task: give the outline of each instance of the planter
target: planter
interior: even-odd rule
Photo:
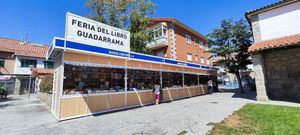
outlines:
[[[45,93],[41,92],[39,92],[38,91],[37,96],[40,100],[40,101],[44,103],[48,106],[51,107],[52,101],[52,94]]]

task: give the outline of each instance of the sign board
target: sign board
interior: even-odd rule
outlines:
[[[0,81],[5,81],[10,80],[11,76],[3,75],[4,76],[0,76]]]
[[[66,20],[66,25],[65,38],[67,41],[71,41],[89,45],[106,49],[119,51],[126,52],[130,53],[130,32],[117,28],[98,22],[93,20],[69,13],[67,13]]]

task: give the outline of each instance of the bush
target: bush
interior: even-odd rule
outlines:
[[[6,90],[3,84],[0,84],[0,94],[3,93],[7,92],[6,91]]]
[[[43,92],[50,94],[52,94],[53,84],[53,76],[52,75],[48,75],[44,77],[43,77],[41,82],[40,85],[40,91]]]

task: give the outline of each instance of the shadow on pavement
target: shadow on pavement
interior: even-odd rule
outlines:
[[[6,98],[0,98],[0,103],[2,103],[10,101],[21,100],[20,98],[8,97]]]
[[[236,98],[243,98],[252,100],[256,100],[256,92],[254,91],[246,91],[245,93],[235,92],[235,94],[231,97]]]
[[[3,109],[9,106],[14,106],[10,104],[0,104],[0,109]]]
[[[241,93],[239,90],[239,88],[220,88],[221,93],[233,93],[235,94],[231,97],[236,98],[241,98],[253,100],[256,100],[256,91],[252,91],[247,89],[243,90],[245,91],[245,93]]]

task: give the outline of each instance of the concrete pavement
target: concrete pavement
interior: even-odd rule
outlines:
[[[149,106],[143,107],[101,115],[85,117],[61,122],[57,122],[50,112],[46,105],[40,103],[38,99],[17,98],[14,100],[4,102],[0,102],[0,134],[18,134],[47,135],[70,134],[74,135],[89,134],[108,134],[129,135],[133,134],[137,135],[146,134],[151,134],[155,135],[160,134],[168,134],[172,135],[177,134],[183,131],[187,131],[187,134],[206,134],[212,127],[207,123],[215,123],[220,122],[234,111],[239,109],[247,103],[255,103],[251,95],[237,95],[231,92],[225,92],[223,93],[217,93],[179,100],[168,103],[164,103],[158,106]]]

